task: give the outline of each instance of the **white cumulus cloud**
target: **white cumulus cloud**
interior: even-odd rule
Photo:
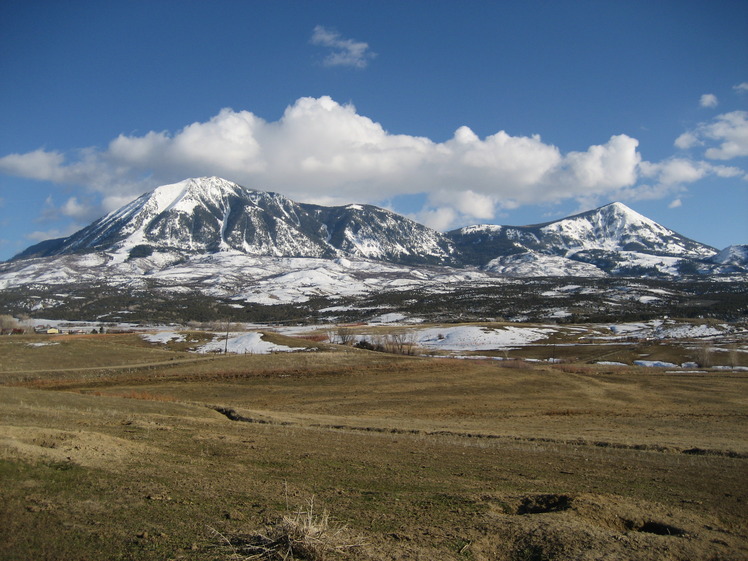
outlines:
[[[495,214],[495,202],[491,196],[474,192],[470,189],[466,190],[454,189],[456,190],[450,190],[442,189],[430,195],[429,200],[430,204],[436,207],[446,208],[450,208],[464,216],[474,219],[483,220],[491,219]]]
[[[314,45],[328,48],[331,52],[324,58],[323,63],[328,66],[347,66],[359,68],[363,68],[367,66],[370,59],[376,56],[375,53],[370,52],[368,43],[342,38],[338,32],[336,32],[319,25],[314,28],[310,42]]]
[[[444,231],[451,229],[458,219],[458,215],[455,210],[449,207],[440,207],[438,208],[423,209],[415,218],[421,223],[435,230]]]
[[[712,94],[703,94],[700,98],[700,106],[706,108],[715,108],[718,104],[718,99],[716,95]]]
[[[78,219],[85,219],[91,214],[92,208],[87,204],[82,202],[75,196],[69,198],[62,206],[60,210],[64,215]]]
[[[699,161],[682,158],[670,158],[657,163],[643,162],[640,167],[641,176],[645,178],[654,178],[660,185],[671,186],[693,183],[709,175],[713,175],[724,178],[742,176],[745,172],[739,168],[731,166],[717,165],[704,161]]]
[[[711,123],[702,128],[701,133],[707,138],[718,142],[719,146],[709,148],[705,153],[706,157],[712,159],[726,160],[743,156],[748,156],[748,111],[735,111],[727,114],[720,115]]]
[[[703,145],[703,142],[699,140],[695,134],[691,132],[687,132],[682,134],[675,140],[674,145],[679,148],[685,150],[693,147],[699,145]]]
[[[653,163],[642,161],[636,139],[622,134],[583,149],[566,153],[536,136],[514,136],[503,130],[482,138],[466,126],[459,127],[451,138],[441,143],[421,136],[390,133],[372,119],[359,114],[352,104],[341,104],[325,96],[318,98],[301,98],[286,108],[280,120],[269,122],[250,112],[224,109],[207,121],[192,123],[177,131],[151,131],[141,135],[119,135],[103,148],[86,148],[67,154],[43,149],[0,157],[0,173],[54,182],[66,186],[68,199],[58,212],[78,220],[92,220],[157,186],[190,177],[218,175],[252,188],[279,192],[296,200],[322,204],[367,203],[380,204],[399,195],[424,195],[427,203],[418,216],[427,223],[445,228],[467,221],[489,221],[501,210],[527,204],[554,203],[570,199],[585,201],[632,200],[665,196],[678,187],[710,174],[726,177],[743,174],[743,170],[682,158]],[[733,146],[745,141],[745,113],[737,112],[720,116],[688,133],[694,137],[683,145],[703,142],[719,152],[709,157],[741,153]],[[649,185],[637,183],[644,177]]]
[[[720,114],[710,121],[699,124],[694,130],[683,133],[675,140],[675,146],[682,149],[686,149],[698,146],[706,146],[705,157],[715,160],[727,160],[739,157],[748,156],[748,111],[734,111],[728,113]]]
[[[572,174],[572,181],[583,188],[596,189],[606,189],[632,185],[637,180],[637,168],[641,158],[637,151],[638,141],[626,135],[618,135],[612,137],[607,144],[591,146],[586,152],[572,152],[567,157],[568,164]]]
[[[711,171],[711,166],[703,162],[695,162],[691,160],[680,158],[672,158],[655,164],[647,162],[642,164],[641,168],[643,176],[656,178],[659,183],[665,185],[676,185],[694,182],[702,178]]]
[[[33,179],[57,182],[65,182],[66,170],[63,166],[65,158],[61,153],[54,151],[48,152],[41,149],[23,154],[16,153],[7,155],[0,159],[0,171],[11,174]]]

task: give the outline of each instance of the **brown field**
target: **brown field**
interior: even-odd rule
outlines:
[[[506,561],[579,560],[740,560],[748,558],[748,372],[670,372],[665,369],[594,365],[586,362],[612,351],[603,347],[527,347],[525,359],[565,355],[559,364],[516,359],[500,361],[400,356],[322,344],[319,337],[299,341],[269,334],[275,342],[320,350],[266,355],[198,356],[187,352],[187,344],[153,345],[132,334],[76,337],[4,337],[0,347],[0,560],[235,559],[487,560]],[[614,352],[689,360],[684,346],[644,342]]]

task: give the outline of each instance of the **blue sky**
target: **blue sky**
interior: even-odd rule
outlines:
[[[741,1],[518,2],[384,1],[69,1],[5,0],[0,7],[0,259],[7,259],[36,241],[67,235],[153,187],[194,176],[219,175],[248,187],[280,192],[298,201],[334,204],[365,202],[385,206],[442,230],[475,223],[524,224],[544,222],[616,200],[685,235],[718,248],[748,240],[748,3]]]

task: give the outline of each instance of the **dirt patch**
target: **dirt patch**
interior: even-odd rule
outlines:
[[[572,498],[566,495],[546,494],[541,494],[524,497],[520,500],[520,503],[515,510],[515,514],[534,514],[563,511],[571,508]]]
[[[734,533],[709,517],[645,501],[638,501],[614,495],[584,494],[575,496],[560,494],[532,494],[523,496],[485,496],[481,499],[492,507],[488,509],[495,521],[495,533],[478,541],[473,547],[474,553],[492,559],[495,551],[498,559],[516,561],[548,560],[561,561],[607,559],[647,561],[701,559],[737,560],[746,558],[748,554],[743,536]]]
[[[148,446],[104,434],[84,431],[67,431],[45,428],[0,426],[0,457],[16,458],[28,461],[72,462],[83,466],[94,467],[111,467],[115,465],[136,460],[140,457],[154,451]]]
[[[640,525],[634,522],[627,521],[631,529],[635,531],[647,533],[664,536],[682,536],[686,535],[686,531],[671,525],[660,522],[652,521],[647,521]]]

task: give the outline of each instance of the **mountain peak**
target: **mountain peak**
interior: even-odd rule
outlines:
[[[598,208],[602,209],[609,208],[614,209],[621,212],[635,212],[629,207],[623,203],[618,201],[615,201]]]
[[[688,239],[648,218],[619,202],[614,202],[602,207],[539,226],[540,230],[545,234],[557,238],[553,244],[571,251],[602,249],[608,251],[633,251],[651,254],[665,254],[695,257],[707,257],[716,252],[713,249]]]
[[[569,220],[578,217],[587,217],[597,215],[605,216],[609,220],[614,217],[619,220],[634,224],[657,224],[657,223],[627,206],[626,204],[619,202],[613,202],[591,210],[579,214],[568,217]]]
[[[158,187],[146,195],[155,206],[154,210],[159,213],[174,209],[190,212],[200,199],[219,200],[245,189],[233,182],[215,176],[211,177],[190,178],[179,182]]]
[[[624,216],[630,219],[640,220],[643,219],[648,220],[648,219],[625,204],[621,202],[616,201],[600,207],[596,209],[589,211],[591,213],[599,212],[600,213],[608,213],[620,216]]]

